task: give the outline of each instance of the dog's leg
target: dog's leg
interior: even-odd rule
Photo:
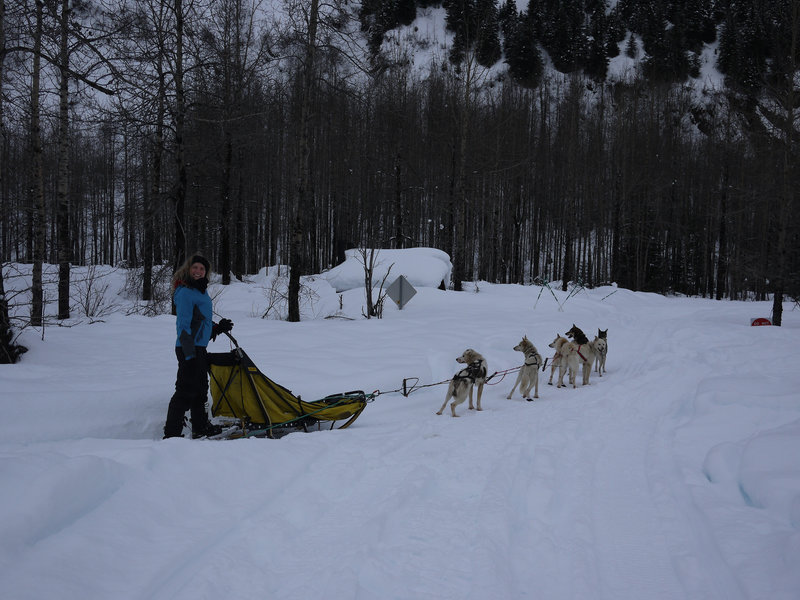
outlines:
[[[473,394],[474,382],[469,384],[469,400],[468,409],[470,410],[474,410],[473,401]]]
[[[525,388],[523,394],[524,398],[528,401],[532,401],[531,394],[531,390],[533,389],[534,381],[538,371],[533,371],[527,374],[525,384]]]
[[[537,367],[533,372],[533,376],[532,374],[534,387],[535,389],[534,398],[539,398],[538,392],[539,386],[539,373],[538,364]]]
[[[507,399],[511,399],[513,395],[514,392],[519,384],[522,377],[522,370],[519,371],[516,381],[513,387],[509,394],[508,393]]]
[[[448,389],[444,403],[436,414],[441,416],[444,410],[447,405],[448,401],[453,395],[453,386],[452,381],[448,387]]]
[[[465,389],[457,389],[453,396],[453,400],[450,406],[451,408],[451,412],[453,417],[460,417],[456,413],[456,407],[465,401],[467,393]]]
[[[524,399],[528,399],[530,391],[530,378],[525,366],[523,366],[520,372],[519,377],[522,381],[520,387],[520,393]]]
[[[477,411],[482,411],[481,404],[481,399],[484,382],[480,381],[477,385],[478,385],[477,396],[476,405]],[[472,392],[472,387],[471,390]]]

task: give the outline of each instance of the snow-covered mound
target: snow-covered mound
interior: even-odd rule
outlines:
[[[378,287],[383,282],[387,287],[402,274],[414,287],[439,287],[442,282],[449,284],[452,265],[448,254],[435,248],[413,248],[400,250],[388,249],[365,250],[359,249],[346,250],[346,261],[321,275],[339,292],[364,287],[365,275],[364,263],[370,261],[370,253],[375,251],[373,278],[373,286]]]

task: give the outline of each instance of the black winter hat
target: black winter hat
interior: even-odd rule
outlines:
[[[197,254],[193,255],[190,261],[190,266],[193,264],[198,263],[202,264],[205,268],[206,272],[206,275],[208,275],[211,269],[209,261],[201,255]]]

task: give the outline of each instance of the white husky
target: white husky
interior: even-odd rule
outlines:
[[[520,392],[525,399],[531,402],[530,393],[531,389],[535,388],[534,398],[538,398],[538,392],[539,368],[542,364],[542,358],[533,343],[531,343],[525,335],[522,339],[513,349],[522,352],[525,357],[524,363],[520,368],[516,381],[510,393],[508,394],[507,399],[511,399],[518,385],[520,386]]]
[[[488,371],[487,361],[479,353],[472,349],[466,349],[462,355],[456,358],[456,362],[468,365],[456,373],[449,383],[445,401],[437,414],[441,416],[451,396],[454,400],[451,404],[451,412],[453,417],[457,417],[456,406],[463,403],[469,395],[469,409],[473,410],[473,388],[477,385],[478,389],[476,402],[477,410],[481,412],[481,395]]]
[[[608,329],[604,330],[598,329],[598,335],[593,341],[597,355],[597,359],[595,363],[595,369],[601,378],[604,371],[606,373],[606,365],[605,367],[608,346],[607,339],[607,333]]]
[[[552,380],[555,369],[558,368],[559,374],[557,385],[558,388],[564,387],[563,378],[566,372],[568,375],[568,382],[576,387],[575,381],[578,364],[578,357],[575,351],[578,346],[566,338],[557,334],[554,340],[548,345],[556,351],[552,360],[550,381],[548,383],[552,384]]]
[[[574,347],[574,353],[582,369],[582,385],[589,385],[589,380],[592,369],[597,353],[595,347],[594,342],[589,342],[584,332],[579,328],[573,324],[572,328],[566,332],[566,336],[572,339],[572,344]]]

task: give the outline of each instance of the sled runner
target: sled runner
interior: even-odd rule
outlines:
[[[354,422],[365,408],[370,398],[360,390],[331,395],[316,401],[303,401],[289,390],[273,381],[261,372],[232,336],[229,336],[236,347],[228,353],[208,353],[212,402],[212,416],[221,418],[224,423],[238,425],[236,429],[225,435],[225,439],[252,436],[276,438],[291,432],[346,428]]]

